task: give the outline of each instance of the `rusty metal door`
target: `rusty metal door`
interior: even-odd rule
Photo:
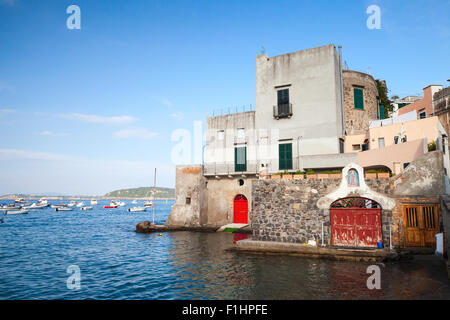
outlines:
[[[435,247],[436,243],[435,235],[439,232],[439,205],[404,205],[404,212],[405,240],[406,246],[427,247]]]
[[[332,245],[350,247],[378,247],[378,242],[382,241],[381,222],[381,208],[378,204],[371,200],[363,198],[347,198],[339,200],[333,204],[330,210]]]
[[[234,200],[234,223],[242,223],[247,224],[248,222],[248,201],[246,197],[242,195],[237,195]]]

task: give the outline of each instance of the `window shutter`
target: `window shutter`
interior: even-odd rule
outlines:
[[[246,163],[246,147],[241,147],[239,148],[235,148],[235,172],[244,172],[247,170]]]
[[[279,170],[292,170],[292,144],[280,144],[279,147]]]
[[[354,88],[354,105],[355,109],[359,109],[363,110],[364,108],[364,104],[363,91],[362,89]]]

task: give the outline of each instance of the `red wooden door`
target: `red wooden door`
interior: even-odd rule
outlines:
[[[248,222],[248,201],[246,197],[242,195],[239,195],[235,197],[234,202],[234,223],[242,223],[247,224]]]
[[[381,222],[381,207],[372,201],[362,198],[351,198],[349,199],[343,199],[333,204],[330,210],[332,245],[351,247],[377,247],[378,242],[382,241]]]

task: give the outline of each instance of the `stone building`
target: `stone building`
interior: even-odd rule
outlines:
[[[345,113],[346,135],[363,135],[369,130],[369,122],[372,120],[380,119],[379,100],[377,85],[375,81],[371,75],[351,70],[343,70],[344,98]]]

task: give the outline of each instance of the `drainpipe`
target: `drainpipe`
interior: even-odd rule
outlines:
[[[302,136],[299,136],[297,139],[297,164],[298,170],[302,170],[300,168],[300,139],[302,139]]]
[[[340,83],[340,90],[341,102],[342,122],[342,134],[344,137],[346,133],[345,122],[344,98],[343,79],[342,58],[342,46],[338,46],[339,52],[339,63]]]

